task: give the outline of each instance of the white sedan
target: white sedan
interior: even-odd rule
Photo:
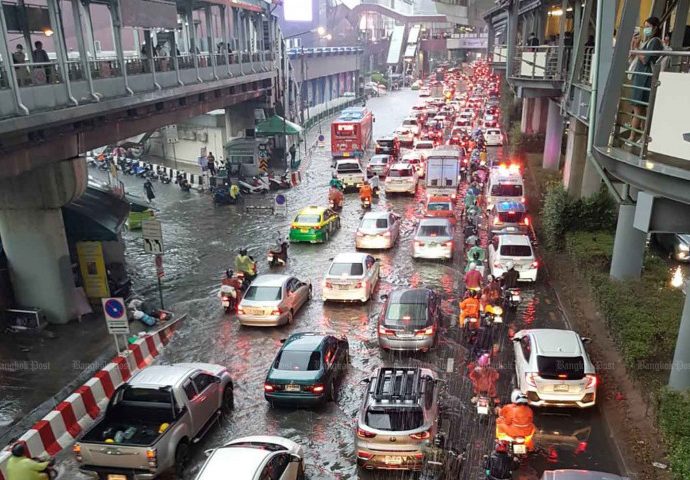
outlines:
[[[538,271],[538,262],[535,257],[531,242],[527,235],[511,234],[502,234],[500,235],[495,235],[489,245],[489,263],[492,275],[497,278],[502,276],[508,269],[508,264],[513,263],[515,269],[519,274],[518,281],[523,281],[536,282]]]
[[[379,261],[370,255],[364,253],[355,252],[338,254],[332,261],[324,277],[322,285],[322,301],[356,301],[367,302],[371,296],[379,280],[380,272]]]
[[[434,259],[451,259],[453,255],[453,244],[454,228],[449,219],[423,218],[419,223],[414,235],[413,246],[413,258]]]
[[[292,323],[295,316],[299,310],[311,297],[312,287],[310,281],[302,281],[289,275],[275,274],[264,274],[259,276],[252,282],[238,306],[237,316],[241,325],[250,326],[275,326]]]
[[[234,480],[254,480],[258,479],[297,480],[304,478],[304,452],[302,446],[288,439],[275,436],[252,436],[236,439],[222,446],[209,451],[207,460],[194,480],[224,480],[230,477]]]
[[[364,215],[356,232],[355,245],[357,249],[389,249],[393,247],[399,235],[400,227],[400,222],[399,217],[391,212],[382,212],[369,212]]]

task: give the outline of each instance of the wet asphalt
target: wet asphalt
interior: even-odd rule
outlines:
[[[468,451],[461,479],[482,479],[481,458],[491,450],[494,437],[494,421],[480,423],[470,401],[471,387],[465,365],[468,353],[455,326],[461,289],[462,268],[461,238],[456,238],[456,255],[451,262],[416,261],[411,258],[412,235],[416,219],[421,215],[422,187],[415,197],[381,195],[374,203],[374,210],[391,209],[403,217],[400,237],[394,249],[374,254],[381,262],[381,278],[375,295],[366,305],[324,304],[320,299],[321,277],[335,253],[354,251],[354,233],[362,214],[356,194],[347,194],[341,217],[342,228],[326,245],[292,244],[286,272],[313,283],[314,297],[296,316],[292,326],[262,329],[241,327],[233,316],[225,315],[216,296],[222,274],[230,266],[238,250],[246,246],[259,262],[259,274],[268,272],[265,253],[279,233],[286,237],[292,217],[305,205],[326,205],[330,166],[328,122],[323,123],[326,148],[315,150],[304,172],[302,185],[287,192],[288,217],[243,211],[237,206],[214,206],[209,194],[182,191],[175,185],[155,184],[157,216],[163,223],[165,249],[163,290],[166,306],[189,315],[159,359],[161,363],[205,361],[227,366],[235,381],[235,411],[194,448],[185,479],[194,479],[205,459],[203,451],[241,436],[260,434],[281,435],[305,446],[307,473],[309,479],[412,478],[408,472],[381,473],[358,472],[355,461],[353,426],[365,387],[359,383],[378,366],[420,364],[436,369],[447,382],[444,402],[447,412],[441,422],[453,448]],[[263,398],[263,380],[282,338],[299,331],[333,332],[348,335],[352,363],[341,384],[338,402],[314,410],[272,409]],[[587,411],[538,410],[536,417],[539,451],[522,466],[519,478],[538,479],[544,469],[575,468],[618,472],[614,451],[598,409]],[[376,319],[382,307],[381,295],[399,287],[431,287],[442,297],[445,322],[438,348],[428,354],[385,354],[379,350],[376,337]],[[508,314],[506,327],[494,338],[501,377],[499,391],[504,401],[508,400],[513,374],[513,347],[507,336],[507,328],[553,327],[566,328],[566,322],[546,275],[542,274],[536,285],[523,288],[523,301],[516,313]],[[405,90],[369,100],[368,105],[375,113],[374,138],[392,132],[418,100],[416,92]],[[153,257],[144,253],[140,232],[126,233],[127,256],[137,291],[155,302],[157,295]],[[63,463],[68,478],[86,478],[66,454]],[[124,176],[129,192],[142,194],[142,180]],[[501,158],[501,149],[491,149],[489,155]]]

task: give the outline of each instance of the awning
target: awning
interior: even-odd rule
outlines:
[[[255,126],[255,134],[258,135],[268,136],[273,135],[296,135],[302,132],[302,127],[292,122],[285,120],[282,116],[275,115],[261,122]]]

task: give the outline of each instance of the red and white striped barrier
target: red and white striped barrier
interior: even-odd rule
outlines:
[[[178,323],[186,317],[182,316],[178,319],[170,322],[160,330],[143,336],[130,345],[128,351],[117,356],[90,379],[69,396],[44,417],[33,425],[31,429],[21,436],[17,441],[24,443],[28,457],[45,456],[53,456],[63,449],[69,447],[79,435],[91,427],[107,405],[110,398],[116,389],[130,378],[134,373],[150,364],[160,353],[170,340]],[[0,452],[0,480],[7,480],[6,465],[11,454],[6,450]]]

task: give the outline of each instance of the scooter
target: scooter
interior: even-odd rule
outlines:
[[[234,198],[230,195],[228,186],[221,185],[213,188],[213,198],[214,204],[219,205],[229,205],[237,203],[237,198]]]
[[[291,184],[289,176],[289,171],[285,171],[279,178],[273,175],[268,175],[269,189],[272,190],[276,190],[287,189],[291,188]]]
[[[510,309],[516,309],[520,305],[521,301],[521,294],[519,288],[511,288],[509,289],[504,289],[504,304]]]
[[[368,197],[366,197],[361,199],[361,205],[363,209],[370,209],[371,207],[371,199]]]
[[[178,173],[175,183],[177,183],[180,187],[180,189],[184,192],[189,192],[191,189],[191,185],[187,179],[182,174]]]
[[[161,183],[166,184],[170,184],[172,181],[171,177],[169,176],[163,171],[160,175],[160,179]]]
[[[136,177],[140,178],[144,178],[146,175],[148,171],[144,166],[135,165],[132,170],[133,173]]]
[[[289,242],[283,241],[280,246],[280,251],[269,248],[267,255],[268,264],[270,268],[281,266],[285,266],[288,258],[287,251],[289,247]]]
[[[239,179],[237,184],[240,189],[241,193],[246,194],[266,193],[269,191],[269,187],[262,180],[255,176],[249,181],[243,179]]]

